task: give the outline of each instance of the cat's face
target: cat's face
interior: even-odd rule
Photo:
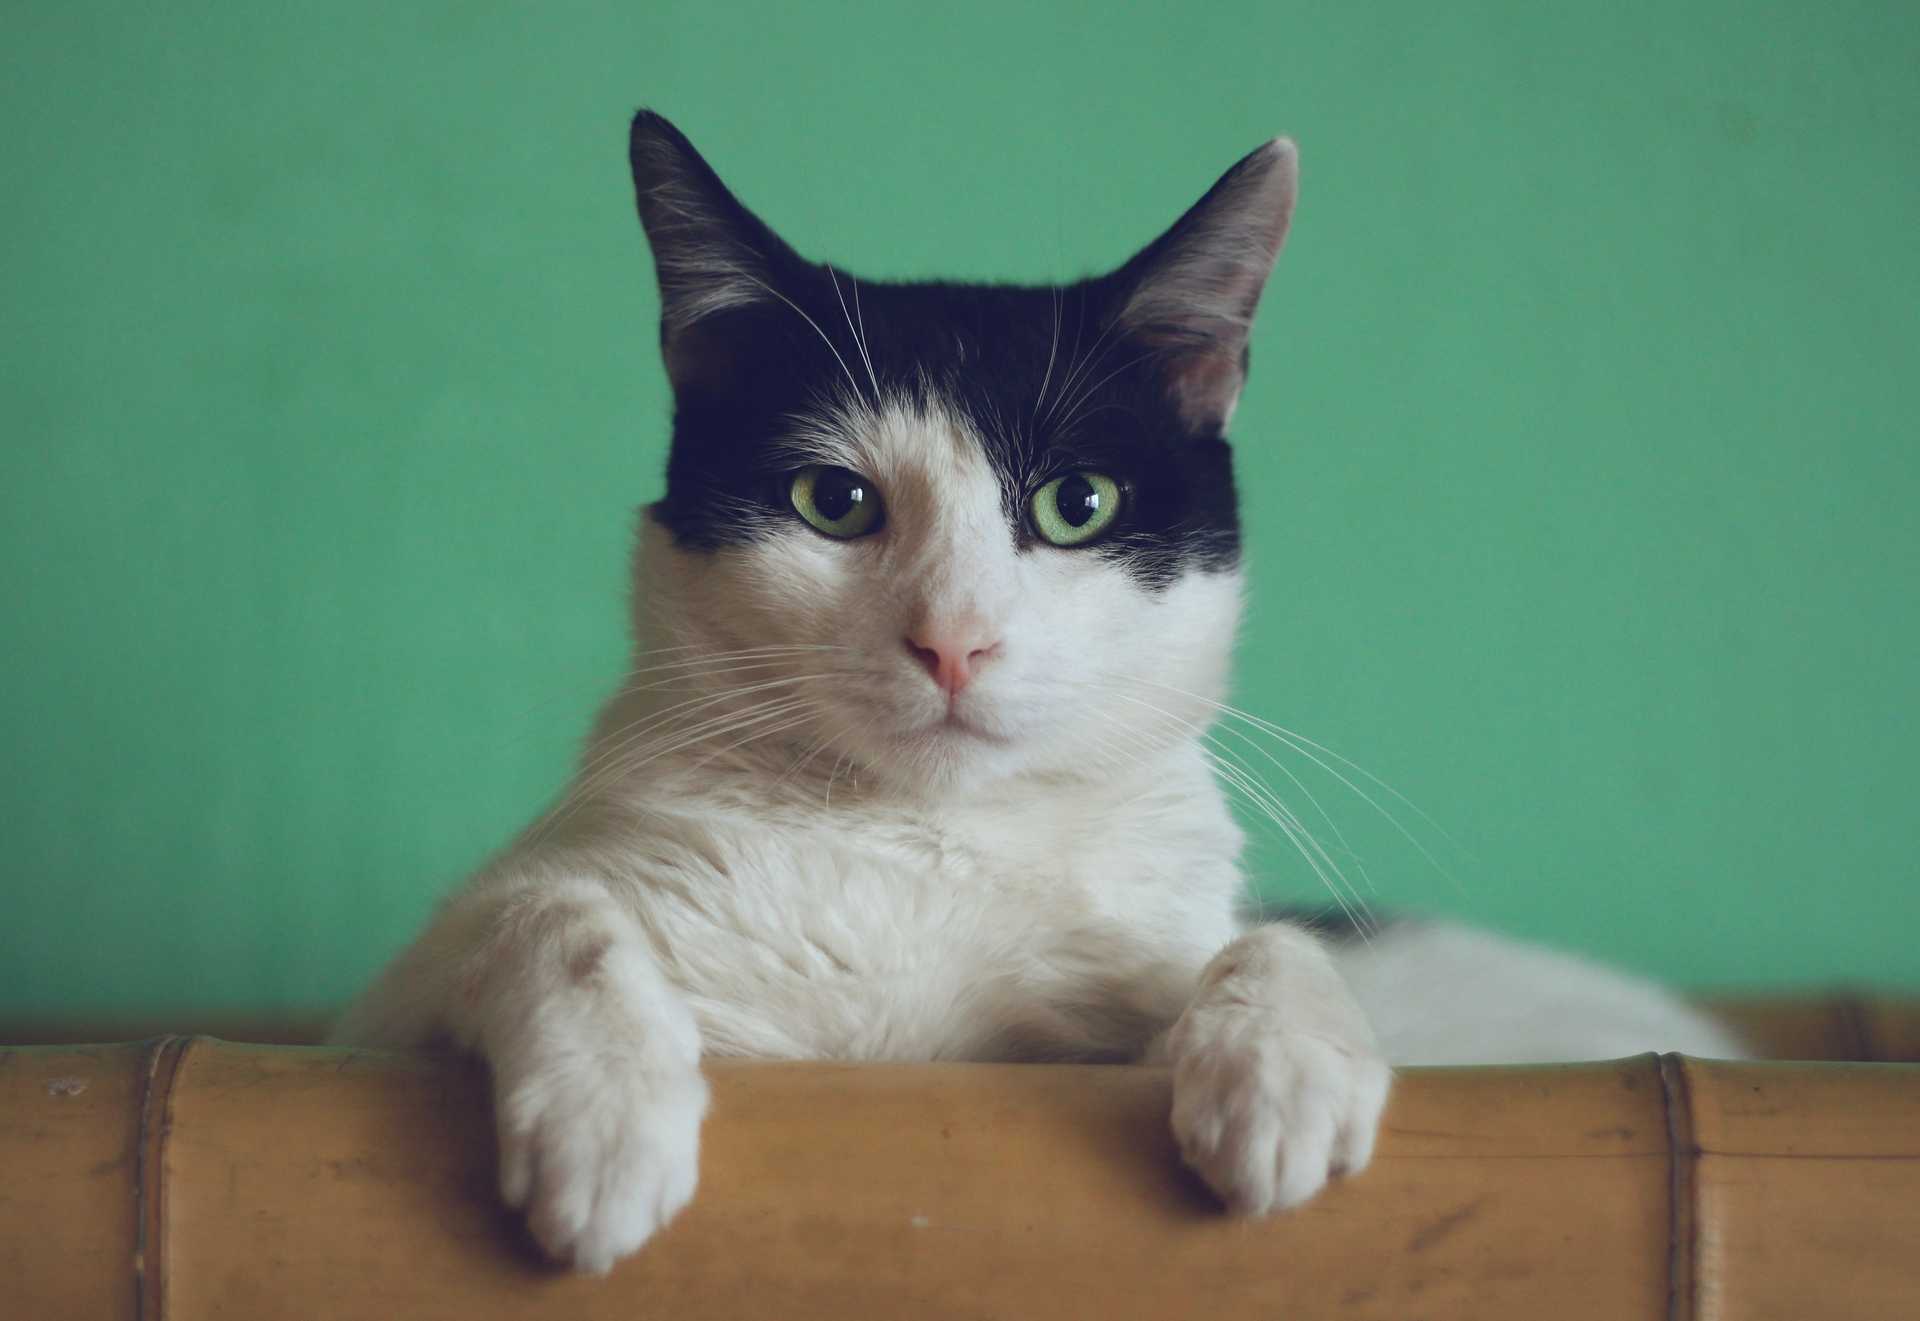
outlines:
[[[1222,692],[1239,599],[1239,534],[1225,425],[1242,384],[1251,314],[1285,231],[1294,189],[1291,147],[1272,143],[1245,159],[1163,237],[1114,274],[1058,288],[868,283],[801,259],[735,200],[671,125],[644,112],[633,125],[635,184],[663,286],[663,349],[677,399],[666,497],[647,513],[640,564],[639,627],[649,645],[679,647],[750,697],[757,723],[740,730],[912,789],[951,788],[1024,774],[1098,774],[1188,734]]]

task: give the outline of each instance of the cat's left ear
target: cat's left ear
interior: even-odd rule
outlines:
[[[1277,137],[1240,160],[1171,228],[1114,274],[1120,301],[1119,328],[1153,352],[1166,388],[1185,421],[1196,430],[1225,429],[1245,381],[1250,333],[1257,304],[1288,230],[1297,191],[1298,153],[1291,139]]]

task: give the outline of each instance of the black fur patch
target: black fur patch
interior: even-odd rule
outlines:
[[[1284,923],[1305,927],[1329,940],[1341,942],[1362,938],[1398,924],[1398,918],[1373,914],[1364,923],[1352,909],[1329,905],[1308,905],[1257,901],[1250,905],[1249,917],[1257,923]]]
[[[947,283],[858,282],[841,270],[801,259],[736,201],[671,124],[644,113],[635,121],[634,174],[669,308],[662,336],[676,395],[666,494],[653,513],[681,546],[708,551],[763,535],[771,520],[792,517],[784,491],[794,464],[782,449],[800,417],[819,414],[836,401],[880,394],[938,403],[972,423],[1005,493],[1005,514],[1028,553],[1092,554],[1114,560],[1145,585],[1161,588],[1189,569],[1222,569],[1237,564],[1241,543],[1230,451],[1219,426],[1185,422],[1159,370],[1166,352],[1114,327],[1138,276],[1134,263],[1113,274],[1057,288]],[[1041,543],[1029,527],[1027,500],[1047,480],[1073,468],[1098,469],[1123,483],[1123,508],[1112,530],[1083,549],[1059,550]],[[675,259],[683,270],[745,271],[765,295],[673,322],[673,298],[696,299],[695,277],[669,272]],[[694,256],[662,250],[669,243],[698,248]]]

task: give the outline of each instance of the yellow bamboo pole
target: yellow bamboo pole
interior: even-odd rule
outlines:
[[[715,1064],[699,1197],[663,1235],[606,1279],[574,1278],[542,1265],[516,1221],[497,1206],[484,1075],[461,1060],[173,1038],[127,1046],[18,1048],[0,1053],[0,1314],[10,1317],[375,1318],[1053,1317],[1653,1318],[1920,1316],[1920,1065],[1712,1062],[1668,1056],[1560,1067],[1407,1070],[1399,1078],[1373,1167],[1296,1213],[1253,1223],[1225,1217],[1180,1166],[1167,1128],[1168,1080],[1162,1071],[1112,1066]]]

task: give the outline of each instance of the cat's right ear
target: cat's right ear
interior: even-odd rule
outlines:
[[[801,260],[775,233],[741,204],[675,125],[656,113],[641,109],[631,124],[629,154],[639,214],[653,253],[662,307],[661,342],[667,373],[678,391],[725,372],[726,341],[713,320],[732,310],[775,301],[783,272]]]
[[[1231,417],[1245,379],[1250,335],[1259,299],[1288,231],[1297,189],[1298,154],[1290,139],[1276,138],[1239,160],[1174,226],[1110,277],[1125,291],[1118,324],[1153,353],[1165,389],[1186,421],[1196,429],[1222,430]]]

